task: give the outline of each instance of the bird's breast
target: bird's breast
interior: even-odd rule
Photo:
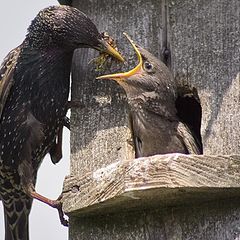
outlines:
[[[173,153],[174,152],[185,153],[185,149],[181,141],[178,136],[177,129],[179,122],[177,121],[173,121],[163,116],[146,111],[143,109],[137,109],[139,110],[132,113],[132,127],[134,139],[136,153],[136,157],[145,157],[154,155],[159,154]]]
[[[2,137],[0,141],[0,156],[7,165],[16,164],[21,160],[21,153],[27,143],[27,139],[29,128],[28,116],[31,115],[39,124],[43,133],[43,137],[40,144],[35,148],[33,160],[37,162],[41,161],[55,140],[57,132],[61,124],[61,122],[67,111],[66,105],[68,100],[70,80],[69,80],[71,60],[68,55],[67,58],[48,56],[44,60],[43,56],[38,53],[34,55],[30,54],[22,56],[14,74],[14,84],[10,92],[2,113],[0,125],[0,134]]]

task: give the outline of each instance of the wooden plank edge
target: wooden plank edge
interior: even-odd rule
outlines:
[[[240,156],[236,155],[218,156],[195,155],[173,154],[168,154],[164,155],[158,155],[146,158],[141,158],[128,161],[119,161],[98,170],[88,173],[84,176],[69,176],[65,179],[63,191],[63,209],[67,214],[72,215],[104,214],[119,211],[125,209],[132,210],[138,208],[146,208],[175,206],[184,204],[195,203],[217,199],[230,198],[240,196]]]

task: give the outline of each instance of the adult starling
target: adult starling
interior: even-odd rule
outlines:
[[[137,53],[139,61],[138,65],[133,69],[124,73],[119,73],[101,76],[96,79],[111,79],[116,81],[125,90],[130,108],[130,116],[135,147],[136,157],[145,157],[157,154],[179,153],[190,154],[188,153],[198,154],[202,154],[202,145],[201,140],[199,118],[201,123],[201,107],[199,101],[195,97],[196,95],[192,92],[179,87],[175,81],[166,65],[164,64],[150,53],[142,48],[135,45],[129,37],[128,38]],[[183,90],[180,94],[179,89]],[[191,119],[192,114],[195,118]]]
[[[5,240],[29,240],[28,227],[28,218],[32,203],[32,199],[35,198],[49,205],[58,209],[63,224],[68,224],[63,217],[60,201],[49,200],[35,192],[35,184],[38,169],[44,156],[54,148],[56,143],[56,138],[63,123],[68,106],[71,63],[74,50],[82,47],[95,49],[110,54],[118,59],[123,60],[120,54],[104,40],[94,24],[85,14],[74,8],[66,6],[53,6],[40,11],[28,29],[28,33],[23,43],[8,54],[0,68],[0,183],[0,198],[3,202],[5,219]]]

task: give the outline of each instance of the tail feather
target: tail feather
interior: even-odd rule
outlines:
[[[3,202],[4,207],[5,227],[5,240],[29,240],[29,236],[28,223],[29,215],[31,208],[32,203],[32,199],[25,196],[24,198],[18,199],[12,199],[6,203]]]

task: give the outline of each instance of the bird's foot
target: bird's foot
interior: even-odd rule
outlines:
[[[58,200],[55,200],[53,205],[52,207],[57,209],[58,211],[60,221],[62,225],[67,227],[69,226],[69,222],[68,221],[65,217],[62,207],[62,203],[61,200],[57,199]]]
[[[60,221],[63,226],[69,226],[68,221],[65,217],[64,213],[62,209],[62,205],[61,198],[62,200],[62,195],[56,200],[52,200],[45,197],[41,195],[34,191],[31,191],[30,196],[31,194],[31,197],[40,201],[52,207],[57,209],[58,211]]]

